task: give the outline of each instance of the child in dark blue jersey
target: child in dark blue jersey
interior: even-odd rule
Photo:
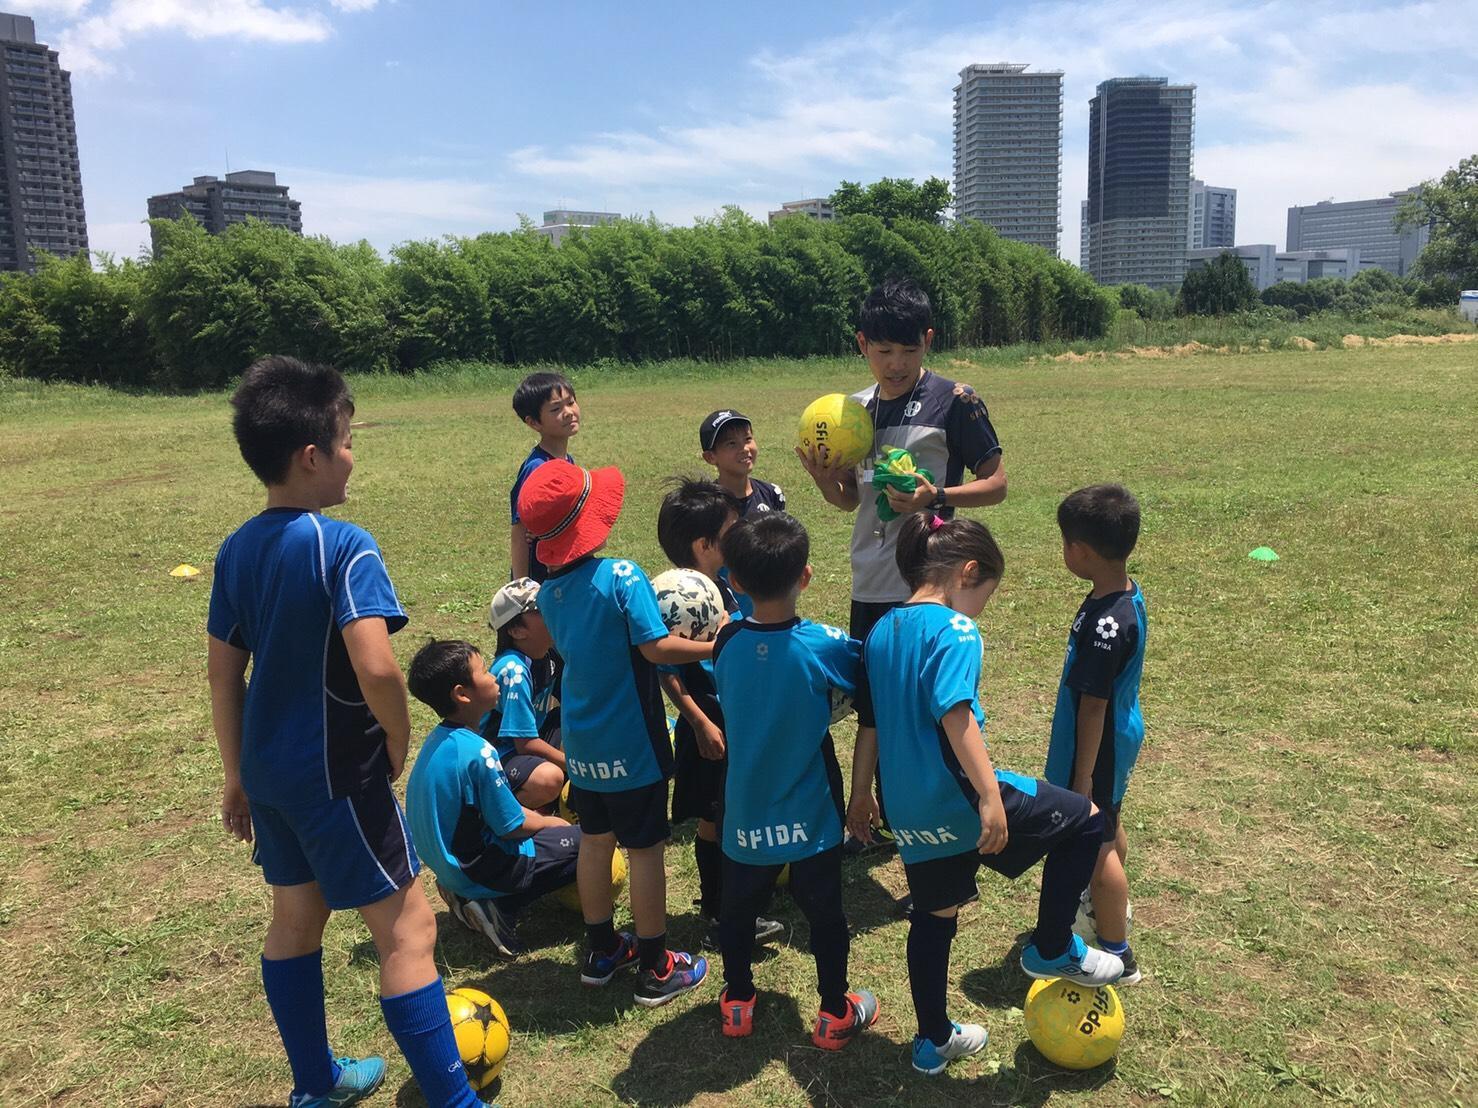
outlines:
[[[571,787],[570,799],[583,827],[578,883],[590,946],[581,981],[589,985],[607,985],[618,970],[636,961],[641,965],[635,997],[639,1005],[655,1008],[699,986],[707,973],[706,960],[666,948],[664,847],[669,834],[667,804],[672,755],[656,665],[696,662],[712,655],[712,645],[668,636],[648,577],[630,560],[595,557],[617,521],[624,495],[624,479],[615,467],[589,471],[556,459],[536,469],[520,493],[519,512],[537,543],[536,554],[551,570],[539,593],[539,609],[565,663],[561,683],[562,740]],[[637,936],[615,932],[612,918],[611,859],[618,843],[629,851],[631,900]]]
[[[857,705],[859,724],[847,825],[855,837],[868,839],[878,812],[871,787],[876,768],[913,901],[907,948],[910,985],[919,1027],[913,1046],[913,1068],[928,1074],[941,1073],[949,1061],[976,1053],[987,1044],[985,1028],[950,1021],[946,1003],[949,955],[960,905],[976,898],[976,871],[983,865],[1014,879],[1045,857],[1036,929],[1020,960],[1027,974],[1040,978],[1064,977],[1092,987],[1117,980],[1124,968],[1119,958],[1087,947],[1071,930],[1080,891],[1092,875],[1103,833],[1103,816],[1088,798],[1041,781],[993,768],[982,735],[984,716],[977,698],[983,647],[975,620],[1000,581],[1005,560],[987,529],[976,521],[915,515],[905,520],[898,539],[897,566],[912,591],[909,600],[880,619],[866,639]]]
[[[1147,631],[1146,605],[1140,587],[1128,575],[1126,563],[1138,540],[1140,508],[1132,493],[1120,485],[1098,485],[1073,492],[1057,510],[1065,563],[1070,572],[1094,585],[1072,624],[1054,715],[1045,776],[1048,781],[1091,798],[1104,815],[1104,839],[1087,897],[1092,900],[1094,928],[1101,948],[1125,961],[1124,984],[1138,983],[1141,974],[1127,940],[1128,884],[1124,866],[1128,842],[1119,811],[1145,732],[1138,696]]]
[[[484,717],[499,704],[501,680],[488,669],[476,648],[463,641],[432,641],[418,651],[409,670],[410,691],[442,718],[422,745],[407,785],[407,815],[423,859],[436,875],[438,891],[460,923],[488,938],[502,955],[513,958],[524,951],[513,928],[513,914],[542,895],[575,883],[580,831],[561,818],[532,811],[517,798],[495,747],[477,730]]]
[[[722,904],[722,865],[716,830],[722,805],[726,765],[723,711],[713,682],[712,661],[705,660],[680,667],[662,667],[661,683],[679,714],[674,737],[673,823],[697,818],[694,852],[700,887],[699,911],[709,928],[709,944],[718,944],[718,919]],[[679,480],[664,498],[658,514],[658,539],[664,551],[675,567],[698,570],[716,583],[730,619],[741,618],[740,603],[725,579],[720,539],[739,520],[738,502],[720,486],[708,481]],[[784,930],[778,921],[760,917],[756,922],[756,939],[764,940]]]
[[[253,857],[272,890],[272,917],[261,958],[264,987],[295,1078],[292,1105],[348,1105],[368,1095],[383,1081],[384,1060],[335,1058],[326,1039],[321,934],[332,910],[357,909],[370,930],[380,956],[381,1005],[385,1020],[431,1105],[477,1105],[460,1060],[433,955],[436,919],[415,876],[420,866],[391,786],[406,764],[410,726],[405,686],[388,637],[407,623],[373,537],[352,524],[324,517],[321,510],[344,502],[353,465],[350,430],[353,402],[338,370],[270,356],[249,367],[233,397],[234,430],[243,458],[267,488],[267,507],[224,540],[216,560],[208,620],[208,670],[214,725],[226,775],[221,812],[228,832],[255,845]]]
[[[734,498],[740,518],[749,519],[771,512],[784,512],[788,509],[785,497],[779,486],[752,476],[758,451],[750,418],[733,409],[723,409],[709,414],[700,425],[699,440],[703,459],[717,470],[717,484]],[[747,616],[751,613],[753,601],[741,593],[738,598],[740,614]]]
[[[501,697],[482,722],[481,733],[496,749],[504,771],[520,804],[529,808],[541,809],[557,799],[565,783],[565,760],[561,745],[558,710],[552,707],[557,691],[557,675],[543,663],[552,655],[552,638],[537,608],[540,585],[530,578],[520,578],[500,588],[490,604],[488,623],[497,635],[496,654],[489,668],[499,684]]]
[[[754,598],[754,615],[721,629],[715,646],[714,673],[720,700],[745,706],[729,722],[729,762],[723,819],[724,893],[721,934],[726,990],[720,1002],[723,1034],[734,1038],[751,1034],[756,995],[752,969],[755,919],[783,866],[791,866],[790,893],[811,924],[810,948],[817,963],[820,1009],[811,1040],[819,1049],[838,1050],[877,1020],[878,1002],[867,990],[849,991],[847,977],[849,938],[841,891],[842,781],[829,731],[832,689],[855,692],[860,645],[836,628],[812,623],[796,616],[797,599],[810,582],[809,541],[804,528],[787,514],[773,513],[729,530],[721,548],[736,585]]]
[[[572,383],[560,373],[538,372],[529,375],[517,386],[512,401],[513,410],[524,424],[539,435],[539,440],[521,466],[510,491],[510,502],[512,522],[510,541],[511,581],[525,576],[541,582],[545,577],[546,567],[538,559],[533,548],[533,540],[520,517],[518,501],[523,484],[540,465],[552,459],[574,460],[568,451],[569,439],[580,431],[581,412]]]

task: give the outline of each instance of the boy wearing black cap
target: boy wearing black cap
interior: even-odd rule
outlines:
[[[717,483],[737,501],[741,519],[753,518],[772,511],[787,511],[785,497],[780,487],[752,476],[758,454],[751,419],[732,408],[711,412],[700,426],[699,437],[703,460],[717,469]]]

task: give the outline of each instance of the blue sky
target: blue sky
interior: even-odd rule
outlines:
[[[1005,60],[1066,70],[1062,254],[1078,256],[1078,204],[1086,192],[1086,105],[1100,79],[1144,73],[1197,84],[1196,175],[1239,190],[1238,242],[1283,242],[1287,205],[1380,195],[1439,174],[1478,149],[1478,5],[1466,0],[1419,3],[1270,3],[1101,0],[1095,3],[640,3],[503,3],[490,0],[0,0],[0,7],[29,15],[72,73],[90,235],[94,248],[132,256],[145,244],[145,198],[228,167],[273,169],[303,203],[305,229],[341,240],[366,238],[384,251],[403,240],[513,228],[519,216],[558,206],[607,209],[684,224],[733,203],[759,216],[786,200],[829,193],[840,179],[951,176],[951,90],[965,64]]]

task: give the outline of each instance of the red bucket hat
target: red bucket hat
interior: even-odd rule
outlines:
[[[544,565],[557,566],[574,561],[598,548],[610,534],[618,517],[624,498],[624,478],[617,467],[587,470],[566,460],[557,459],[542,463],[525,481],[518,499],[519,517],[536,545],[535,555]]]

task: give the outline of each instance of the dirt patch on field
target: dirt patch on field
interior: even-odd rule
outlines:
[[[1294,335],[1290,337],[1285,344],[1288,348],[1302,350],[1313,350],[1317,349],[1317,343],[1303,336]]]

